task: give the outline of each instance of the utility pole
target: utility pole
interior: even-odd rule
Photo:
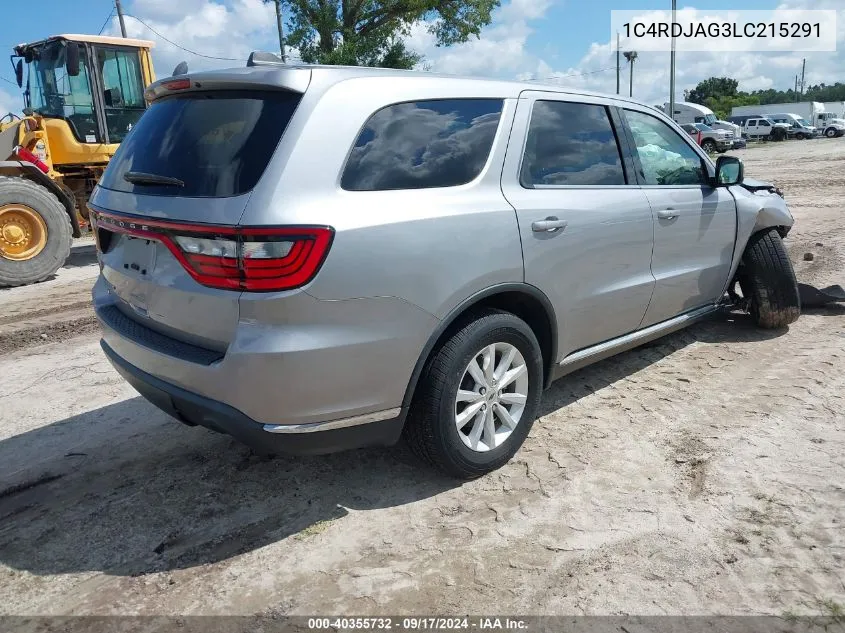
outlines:
[[[675,98],[675,76],[676,54],[676,42],[674,34],[674,24],[676,20],[676,0],[672,0],[672,34],[671,41],[670,64],[670,97],[669,101],[670,107],[669,117],[674,120]]]
[[[617,30],[617,38],[616,61],[616,95],[620,94],[620,73],[621,69],[620,58],[620,35]]]
[[[124,16],[121,4],[121,0],[115,0],[115,6],[116,10],[119,20],[122,37],[125,38],[127,37],[126,29],[124,20]]]
[[[794,101],[798,103],[798,76],[796,73],[795,77],[794,96]]]
[[[629,91],[629,97],[632,97],[633,83],[633,73],[634,61],[637,59],[638,55],[636,51],[627,51],[623,54],[630,65]]]
[[[806,62],[806,58],[803,58],[802,63],[802,69],[800,85],[800,89],[802,97],[803,97],[805,85],[805,76]]]
[[[282,61],[285,62],[286,60],[282,13],[282,0],[274,0],[277,22],[280,51]]]

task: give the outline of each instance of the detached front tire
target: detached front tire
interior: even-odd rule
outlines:
[[[18,177],[0,177],[0,286],[21,286],[45,280],[54,274],[65,262],[69,254],[72,241],[72,230],[69,217],[63,205],[52,192],[32,181]]]
[[[487,310],[464,322],[434,354],[424,368],[404,431],[405,440],[417,456],[449,475],[461,479],[474,479],[501,467],[518,451],[532,427],[540,401],[543,382],[542,354],[534,333],[526,323],[510,313]]]
[[[793,267],[780,235],[774,228],[756,233],[748,242],[742,261],[739,277],[739,281],[743,296],[747,298],[749,311],[757,326],[768,329],[782,328],[797,320],[801,311],[799,291]]]

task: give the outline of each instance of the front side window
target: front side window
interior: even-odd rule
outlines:
[[[144,90],[138,51],[99,47],[96,52],[96,60],[103,78],[103,94],[105,106],[105,117],[111,143],[120,143],[145,111]]]
[[[707,182],[701,157],[691,148],[676,131],[659,119],[637,111],[625,110],[624,114],[633,134],[641,169],[641,173],[647,185],[677,186],[682,185],[699,185]]]
[[[367,122],[357,138],[341,178],[341,188],[351,191],[367,191],[450,187],[468,183],[479,175],[488,159],[499,123],[503,105],[502,99],[445,99],[394,104],[379,110]]]
[[[521,184],[528,188],[545,185],[598,186],[626,185],[618,144],[605,106],[555,101],[536,101],[533,107],[520,176]]]

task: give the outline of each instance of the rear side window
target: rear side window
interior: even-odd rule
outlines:
[[[520,176],[521,184],[528,188],[545,185],[598,186],[626,185],[618,143],[605,106],[554,101],[536,101],[533,107]]]
[[[229,197],[250,191],[261,177],[299,102],[301,95],[288,93],[267,93],[251,91],[198,93],[163,99],[152,104],[119,147],[100,181],[100,186],[114,190],[149,195],[192,197]],[[124,177],[129,172],[161,176],[182,181],[181,185],[140,184],[128,182]]]
[[[487,161],[499,123],[503,104],[502,99],[446,99],[395,104],[378,111],[368,120],[355,143],[341,178],[341,188],[351,191],[366,191],[450,187],[468,183],[479,175]]]

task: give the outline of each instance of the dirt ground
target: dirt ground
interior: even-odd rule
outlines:
[[[456,484],[420,466],[405,449],[359,451],[325,457],[260,459],[228,438],[178,424],[142,400],[111,369],[99,349],[85,302],[97,269],[89,246],[81,245],[72,264],[54,280],[29,288],[0,291],[0,534],[0,614],[486,614],[734,614],[841,613],[845,591],[845,309],[811,310],[785,332],[759,332],[741,315],[723,316],[564,378],[545,394],[541,416],[518,457],[501,470],[472,483]],[[751,176],[776,182],[784,190],[798,223],[787,241],[801,279],[819,285],[845,282],[845,138],[768,145],[741,151]]]

